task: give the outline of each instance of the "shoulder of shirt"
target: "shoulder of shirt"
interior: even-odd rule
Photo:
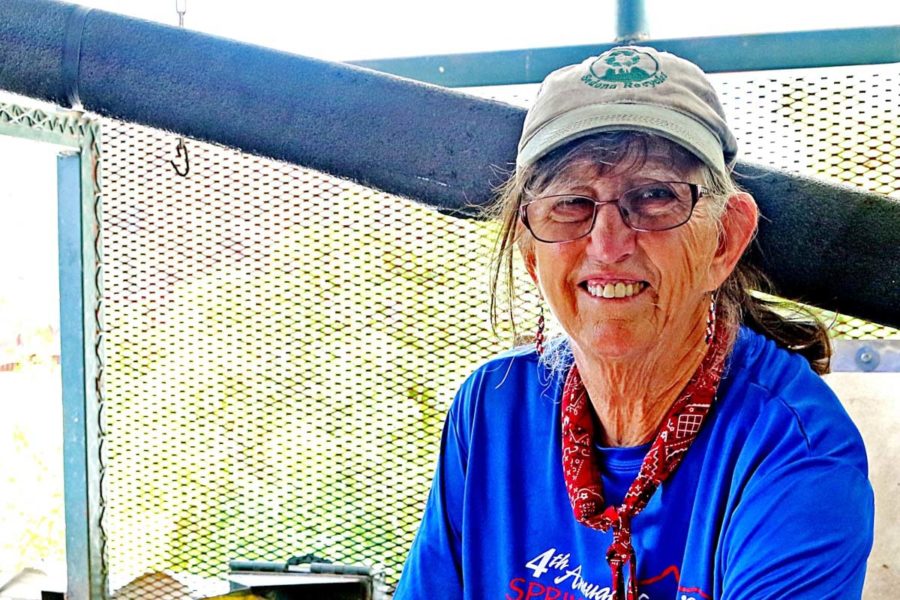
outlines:
[[[511,375],[522,374],[526,369],[530,373],[537,371],[547,377],[552,377],[555,371],[567,371],[572,361],[572,357],[567,338],[563,336],[558,336],[547,341],[545,355],[540,357],[532,344],[515,347],[495,355],[476,367],[468,379],[477,378],[488,376],[493,379],[499,373],[502,380],[507,380]],[[558,369],[551,368],[548,364],[556,364],[563,365]]]
[[[840,401],[821,376],[814,372],[805,358],[779,346],[772,340],[746,327],[741,327],[728,368],[728,377],[745,389],[742,400],[750,405],[741,407],[741,412],[752,420],[761,418],[792,421],[811,454],[830,454],[838,447],[848,450],[864,452],[861,436]],[[729,393],[740,393],[739,389]]]
[[[807,392],[799,396],[789,396],[782,399],[789,404],[801,401],[809,395],[817,395],[835,396],[822,378],[814,372],[805,358],[780,346],[773,340],[744,326],[740,330],[731,356],[727,366],[727,373],[731,376],[741,376],[747,383],[766,390],[771,398],[780,398],[787,391],[795,392],[800,391]]]
[[[510,408],[514,405],[521,407],[523,402],[538,400],[552,402],[558,402],[558,387],[567,368],[552,369],[547,366],[545,358],[539,357],[533,346],[527,345],[514,348],[503,352],[489,359],[476,368],[463,382],[451,407],[451,412],[459,410],[470,414],[482,400],[489,398],[492,406],[499,409],[501,403]],[[567,341],[563,336],[547,341],[547,352],[552,353],[562,365],[571,360]]]
[[[461,388],[482,387],[485,383],[490,382],[491,387],[498,387],[507,382],[518,381],[521,376],[525,374],[526,370],[533,371],[540,368],[540,358],[532,345],[523,345],[503,352],[490,358],[476,367],[466,379]]]
[[[535,348],[531,343],[513,348],[493,356],[475,369],[473,375],[486,372],[494,372],[500,369],[516,369],[527,368],[531,369],[538,368],[547,369],[546,364],[538,355]],[[552,339],[547,342],[547,352],[559,356],[562,361],[567,360],[568,352],[568,344],[566,339],[561,336]]]

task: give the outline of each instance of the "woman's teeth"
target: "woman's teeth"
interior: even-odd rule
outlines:
[[[616,282],[618,283],[594,284],[586,284],[587,290],[592,296],[606,298],[621,298],[630,297],[640,292],[645,286],[645,282],[630,283]]]

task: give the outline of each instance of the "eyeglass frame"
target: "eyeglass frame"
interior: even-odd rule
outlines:
[[[534,239],[543,243],[563,243],[577,240],[589,236],[596,225],[596,221],[599,207],[606,204],[616,204],[617,211],[626,227],[639,232],[654,232],[671,230],[682,226],[689,222],[693,214],[694,209],[701,198],[708,194],[709,190],[700,184],[680,181],[654,181],[630,188],[621,193],[619,198],[612,200],[598,200],[582,194],[554,194],[537,197],[520,205],[518,211],[519,217]],[[627,216],[623,213],[620,205],[621,197],[630,192],[656,183],[661,184],[678,184],[687,185],[691,193],[691,202],[689,211],[684,221],[671,226],[659,229],[643,229],[631,225]],[[569,239],[550,241],[542,239],[535,234],[527,217],[527,207],[532,204],[543,199],[561,197],[570,197],[586,199],[592,202],[594,207],[590,226],[584,234]]]

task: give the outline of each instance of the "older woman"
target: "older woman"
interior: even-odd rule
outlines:
[[[395,598],[688,600],[692,599],[859,598],[872,539],[873,505],[862,438],[818,373],[827,369],[829,346],[820,324],[790,321],[748,292],[752,273],[741,259],[756,230],[757,206],[730,178],[737,146],[711,84],[696,66],[675,56],[643,47],[622,47],[555,72],[546,78],[524,124],[515,173],[503,193],[498,265],[510,265],[517,246],[529,274],[566,335],[545,343],[541,326],[534,348],[518,349],[484,364],[463,384],[447,416],[435,480]]]

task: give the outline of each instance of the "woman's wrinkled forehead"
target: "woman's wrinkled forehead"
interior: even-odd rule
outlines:
[[[676,168],[671,155],[662,152],[649,154],[639,163],[624,160],[611,165],[597,162],[589,157],[578,157],[568,163],[555,175],[547,183],[545,187],[565,185],[585,184],[600,178],[645,179],[652,179],[660,181],[678,181],[687,180],[688,173],[681,169]]]
[[[618,177],[646,177],[652,179],[690,181],[702,166],[701,161],[683,147],[658,136],[631,133],[619,134],[601,134],[576,141],[548,155],[536,165],[527,188],[534,193],[553,185],[581,182],[587,179]]]

